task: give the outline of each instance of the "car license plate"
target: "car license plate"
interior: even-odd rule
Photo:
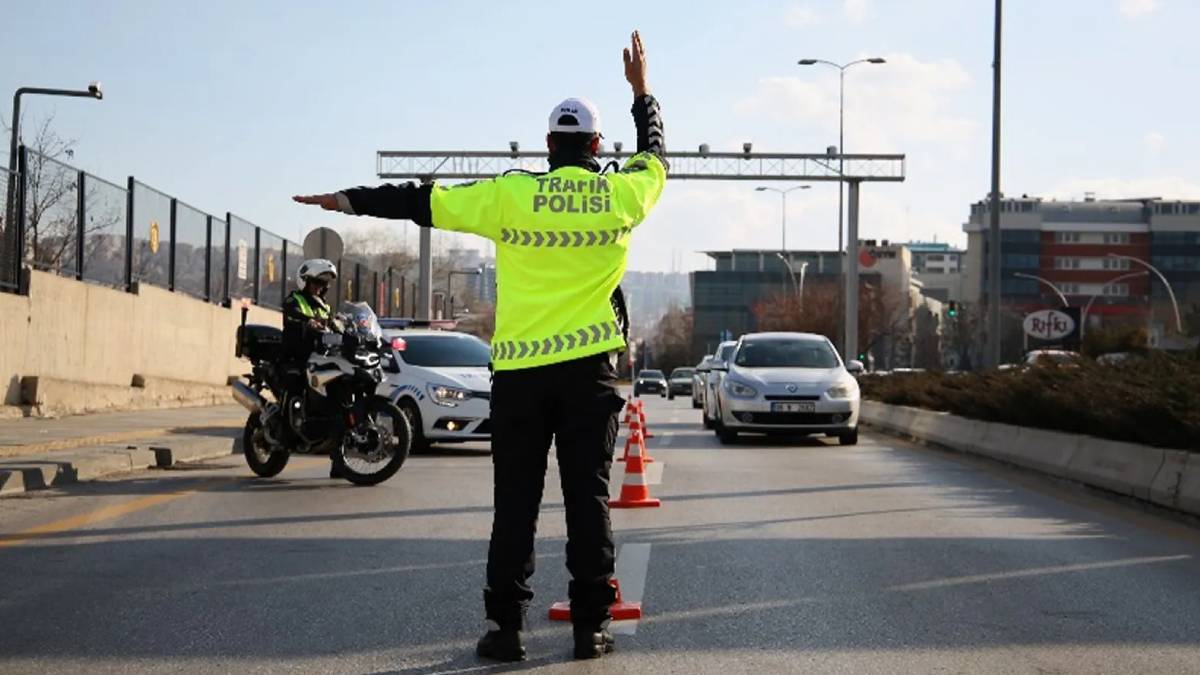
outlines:
[[[772,412],[795,413],[810,413],[815,412],[815,402],[809,401],[801,402],[772,402]]]

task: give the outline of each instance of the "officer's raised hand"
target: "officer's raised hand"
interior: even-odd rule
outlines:
[[[329,194],[303,195],[292,196],[294,201],[302,204],[317,205],[325,210],[336,211],[340,210],[336,196],[336,194],[330,193]]]
[[[635,30],[631,36],[631,46],[623,51],[625,77],[632,87],[634,95],[639,97],[650,93],[646,78],[646,63],[644,47],[639,32]]]

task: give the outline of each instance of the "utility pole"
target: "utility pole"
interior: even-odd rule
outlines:
[[[994,368],[1000,365],[1002,356],[1001,343],[1001,268],[1002,264],[1000,218],[1001,197],[1000,186],[1001,108],[1001,46],[1002,0],[995,0],[993,82],[992,151],[989,240],[988,273],[988,332],[986,365]]]

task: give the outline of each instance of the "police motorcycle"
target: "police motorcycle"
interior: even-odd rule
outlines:
[[[383,379],[382,364],[393,359],[390,343],[385,343],[376,315],[366,303],[350,303],[332,320],[333,328],[322,336],[318,347],[305,364],[303,395],[289,395],[282,350],[282,330],[273,326],[246,324],[248,308],[243,308],[241,324],[237,332],[236,356],[248,358],[254,366],[251,373],[232,383],[232,397],[250,411],[243,433],[244,454],[250,469],[259,477],[273,477],[282,471],[293,453],[331,456],[334,473],[357,485],[375,485],[388,479],[398,471],[407,458],[411,443],[411,428],[406,416],[387,398],[376,393]]]

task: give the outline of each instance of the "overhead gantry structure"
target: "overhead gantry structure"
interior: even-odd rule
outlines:
[[[693,152],[667,152],[670,165],[669,180],[844,182],[848,185],[848,209],[845,260],[845,282],[846,294],[843,354],[850,358],[857,354],[857,331],[859,270],[857,253],[860,185],[865,182],[902,182],[905,177],[905,154],[838,154],[835,148],[819,154],[753,152],[751,144],[745,144],[742,152],[710,152],[706,145]],[[489,179],[510,170],[548,172],[547,154],[543,152],[520,151],[516,143],[511,143],[509,151],[382,151],[377,153],[377,174],[381,180],[416,179],[424,182]],[[419,249],[418,318],[430,318],[432,292],[431,231],[421,227]],[[602,165],[612,161],[622,162],[633,154],[614,144],[614,150],[602,152],[598,158]]]

